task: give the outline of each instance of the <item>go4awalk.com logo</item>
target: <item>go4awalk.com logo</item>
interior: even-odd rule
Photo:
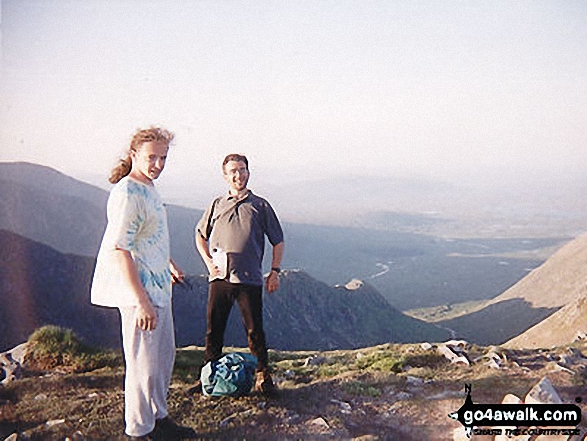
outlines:
[[[581,421],[581,409],[576,405],[570,404],[474,404],[471,397],[471,385],[467,384],[465,388],[467,395],[463,406],[448,416],[458,421],[466,428],[467,436],[471,438],[471,434],[481,434],[530,435],[540,434],[545,435],[579,435],[580,431],[575,428]],[[495,427],[491,429],[478,429],[481,427]]]

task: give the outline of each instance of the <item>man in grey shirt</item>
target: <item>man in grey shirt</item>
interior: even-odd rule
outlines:
[[[230,154],[222,162],[223,175],[229,187],[229,193],[215,199],[203,215],[196,228],[196,246],[209,272],[209,291],[207,311],[207,329],[205,342],[206,348],[205,352],[206,362],[218,360],[222,355],[225,328],[234,300],[239,305],[251,352],[258,360],[255,389],[266,395],[275,394],[275,388],[268,369],[268,355],[263,327],[262,304],[263,277],[262,266],[266,235],[272,246],[272,261],[271,270],[265,282],[268,293],[272,293],[279,288],[279,272],[284,249],[283,232],[274,210],[266,200],[253,194],[247,187],[249,177],[248,160],[244,155]]]

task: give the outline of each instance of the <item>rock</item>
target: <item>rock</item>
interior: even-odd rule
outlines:
[[[551,370],[555,372],[564,372],[573,375],[575,374],[575,372],[563,366],[559,363],[553,363],[551,366]]]
[[[566,353],[561,354],[561,362],[569,365],[577,363],[582,364],[587,364],[587,359],[579,349],[571,347],[567,349]]]
[[[59,419],[55,420],[51,420],[46,422],[45,424],[47,427],[51,427],[65,423],[65,419]]]
[[[528,393],[525,398],[524,402],[527,404],[562,404],[562,400],[547,377],[543,377]]]
[[[470,365],[468,358],[463,353],[457,354],[453,348],[446,345],[439,345],[437,348],[438,352],[443,355],[452,363]]]
[[[424,380],[418,377],[412,376],[407,376],[406,379],[406,384],[409,386],[419,386],[423,384],[424,384]]]
[[[15,380],[23,377],[23,372],[21,363],[12,356],[16,349],[17,356],[20,360],[22,350],[17,349],[20,347],[14,349],[0,354],[0,384],[5,385]]]
[[[219,423],[220,427],[225,427],[227,426],[234,421],[237,417],[242,416],[248,416],[253,413],[253,409],[248,409],[248,410],[241,412],[236,412],[230,415],[224,419]]]
[[[308,422],[308,425],[318,426],[325,429],[330,429],[330,427],[329,425],[324,418],[320,417],[317,418]]]
[[[427,342],[425,342],[420,345],[422,349],[427,350],[431,350],[433,347],[433,345]]]
[[[502,401],[501,405],[502,404],[524,404],[522,400],[517,396],[513,394],[507,394]]]
[[[356,290],[360,288],[364,285],[364,282],[358,279],[353,279],[345,285],[345,288],[349,290]]]
[[[15,347],[9,351],[8,352],[12,358],[12,359],[18,363],[23,367],[25,363],[25,359],[28,354],[30,343],[26,342]]]
[[[511,426],[494,426],[493,429],[501,429],[502,433],[501,435],[497,435],[494,437],[494,441],[508,441],[517,440],[517,437],[513,437],[507,436],[505,431],[508,429],[515,429]],[[523,402],[518,396],[511,394],[506,394],[502,400],[501,404],[523,404]]]
[[[464,340],[451,340],[444,343],[444,345],[451,347],[457,347],[465,349],[464,348],[469,344]]]
[[[574,357],[572,355],[568,354],[561,354],[560,357],[560,363],[561,363],[568,366],[572,365],[574,361]]]
[[[76,431],[72,436],[72,441],[86,441],[86,439],[82,432],[80,431]]]
[[[587,334],[584,332],[580,330],[579,330],[576,335],[575,337],[575,341],[583,341],[587,340]]]
[[[490,360],[494,360],[500,365],[507,361],[507,357],[503,354],[499,352],[493,350],[489,350],[484,356],[484,358],[486,358]]]
[[[490,359],[483,364],[493,369],[501,369],[501,365],[494,359]]]
[[[312,366],[317,366],[325,363],[326,362],[326,358],[322,356],[314,355],[315,356],[308,357],[305,361],[304,365],[305,367]]]
[[[351,413],[352,409],[352,406],[347,402],[342,401],[334,399],[331,399],[331,403],[338,405],[341,409],[342,413]]]
[[[71,437],[67,437],[64,441],[86,441],[86,439],[84,435],[80,431],[76,431]]]

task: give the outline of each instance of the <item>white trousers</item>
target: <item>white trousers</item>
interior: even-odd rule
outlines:
[[[152,331],[144,331],[138,328],[136,321],[136,307],[120,308],[122,331],[123,346],[126,368],[124,389],[126,434],[130,436],[143,436],[151,432],[154,428],[156,419],[160,419],[168,416],[167,403],[167,396],[170,384],[175,358],[175,337],[171,306],[162,308],[157,307],[158,321],[156,329]]]

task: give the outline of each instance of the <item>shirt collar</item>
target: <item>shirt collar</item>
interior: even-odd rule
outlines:
[[[225,199],[228,201],[240,202],[241,201],[247,199],[251,194],[252,196],[252,191],[249,189],[247,189],[246,193],[242,196],[240,198],[229,193],[227,194]]]

